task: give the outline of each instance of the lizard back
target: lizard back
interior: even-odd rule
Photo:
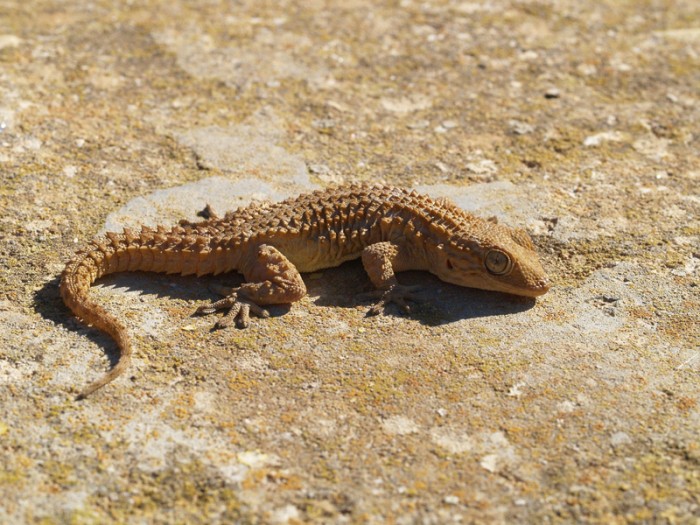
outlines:
[[[430,242],[469,242],[468,235],[474,224],[485,222],[443,199],[436,200],[409,190],[388,186],[360,184],[321,190],[277,203],[243,208],[228,214],[224,218],[208,221],[206,226],[223,236],[228,231],[233,233],[227,244],[238,247],[263,243],[274,246],[287,256],[300,272],[308,272],[339,265],[346,261],[359,257],[365,247],[375,243],[390,240],[417,232]]]

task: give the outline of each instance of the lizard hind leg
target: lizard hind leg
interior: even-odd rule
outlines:
[[[300,274],[291,262],[278,250],[272,246],[262,244],[251,251],[251,256],[246,258],[240,268],[247,282],[235,288],[231,289],[227,296],[220,300],[198,308],[197,314],[207,315],[220,310],[225,310],[225,315],[216,323],[215,328],[225,328],[234,323],[240,328],[248,327],[251,314],[258,317],[265,318],[269,317],[269,312],[261,306],[273,304],[284,304],[296,302],[306,294],[306,288]]]

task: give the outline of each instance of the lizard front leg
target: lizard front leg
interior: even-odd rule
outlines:
[[[410,253],[406,244],[399,241],[384,241],[367,246],[362,253],[362,263],[370,279],[378,291],[373,296],[380,295],[380,300],[368,310],[368,315],[376,315],[382,312],[386,305],[392,302],[396,304],[406,313],[410,312],[410,307],[405,300],[416,300],[415,292],[419,290],[421,286],[407,286],[399,284],[394,272],[415,269],[425,269],[415,257]]]
[[[251,252],[251,256],[244,261],[240,270],[247,282],[230,290],[229,294],[221,300],[200,307],[196,313],[205,315],[213,313],[219,310],[226,310],[225,314],[216,324],[217,329],[230,326],[234,321],[238,327],[243,328],[249,326],[250,314],[264,318],[269,317],[269,313],[262,305],[291,303],[300,300],[306,293],[306,287],[299,273],[292,263],[278,250],[272,246],[262,244]]]

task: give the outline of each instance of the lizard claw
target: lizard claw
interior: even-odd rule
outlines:
[[[224,314],[215,324],[216,329],[226,328],[235,323],[238,328],[245,328],[249,326],[251,314],[258,317],[263,318],[269,317],[269,312],[250,300],[238,296],[238,292],[234,291],[224,298],[215,302],[199,307],[194,314],[201,315],[208,315],[214,313],[219,310],[225,310]]]
[[[387,290],[378,290],[370,294],[375,297],[379,294],[380,300],[370,308],[367,314],[369,316],[374,316],[382,313],[389,303],[393,303],[397,305],[403,313],[407,314],[411,312],[411,307],[406,300],[414,301],[418,300],[417,292],[423,288],[420,286],[410,286],[395,284],[390,286]]]

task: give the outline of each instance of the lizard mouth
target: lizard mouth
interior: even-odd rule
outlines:
[[[529,283],[523,286],[511,285],[512,284],[499,283],[491,289],[493,290],[526,297],[537,297],[545,294],[550,289],[551,284],[548,278],[543,278],[533,283]]]
[[[542,295],[549,291],[551,284],[548,278],[542,278],[533,285],[526,289],[525,289],[523,294],[532,297],[537,297]]]

